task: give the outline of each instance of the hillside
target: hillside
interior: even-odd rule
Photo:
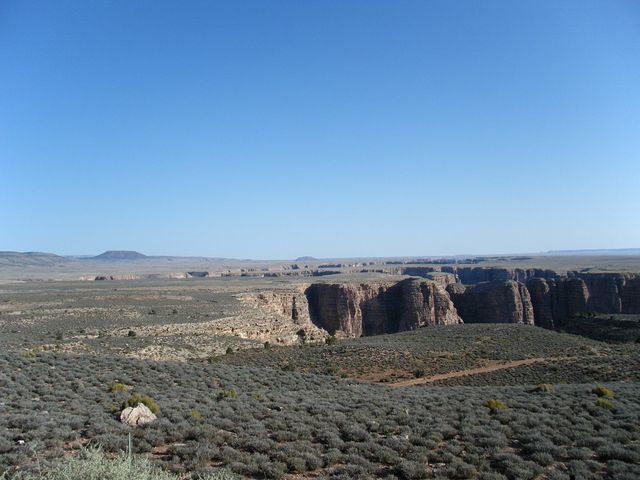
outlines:
[[[69,263],[71,260],[65,257],[49,253],[35,252],[24,252],[2,251],[0,254],[0,267],[15,267],[38,266],[52,266]]]

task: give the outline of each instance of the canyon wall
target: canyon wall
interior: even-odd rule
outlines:
[[[348,337],[355,337],[411,330],[428,325],[457,324],[462,322],[446,290],[437,282],[414,279],[407,279],[396,283],[366,284],[312,284],[305,291],[307,298],[311,320],[316,325],[334,335]]]
[[[598,273],[577,274],[572,271],[571,276],[552,279],[533,278],[528,281],[526,285],[531,295],[537,325],[547,328],[559,328],[565,322],[577,314],[585,312],[636,314],[640,313],[640,275],[636,274]]]
[[[438,280],[447,290],[459,314],[466,323],[503,322],[533,324],[546,328],[561,328],[563,324],[578,314],[585,312],[596,312],[610,314],[640,314],[640,273],[599,273],[564,271],[536,268],[514,268],[471,266],[444,266],[425,266],[395,267],[395,273],[432,278],[439,273],[449,275]]]
[[[346,283],[324,283],[302,284],[290,289],[262,292],[245,296],[244,300],[249,301],[267,317],[272,316],[294,328],[301,340],[319,339],[319,331],[342,337],[356,337],[405,331],[431,325],[447,325],[465,323],[512,323],[534,325],[550,329],[560,328],[578,314],[591,311],[602,313],[640,313],[640,274],[598,273],[569,272],[565,275],[541,269],[511,269],[480,267],[464,268],[432,280],[410,278],[395,282]],[[493,280],[468,284],[454,283],[453,274],[474,280],[492,278]]]
[[[534,311],[529,292],[522,283],[511,280],[498,280],[469,286],[458,283],[448,285],[447,290],[458,312],[466,323],[503,323],[534,324]]]

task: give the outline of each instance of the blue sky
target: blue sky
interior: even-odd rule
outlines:
[[[635,1],[227,1],[11,1],[0,2],[0,250],[49,251],[64,254],[88,254],[110,249],[134,249],[149,254],[201,255],[251,258],[336,257],[531,252],[559,249],[640,247],[640,4]]]

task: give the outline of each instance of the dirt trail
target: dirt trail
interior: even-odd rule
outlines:
[[[483,367],[476,368],[436,375],[430,377],[409,379],[387,384],[388,386],[395,387],[400,387],[424,384],[446,379],[471,375],[475,375],[505,369],[542,362],[549,360],[542,357],[535,357],[537,358],[532,358],[491,365]]]

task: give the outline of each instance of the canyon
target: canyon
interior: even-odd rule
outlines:
[[[444,267],[412,267],[392,273],[411,274],[427,278],[410,277],[397,281],[381,281],[299,284],[294,293],[288,291],[262,293],[263,304],[301,325],[310,324],[338,337],[357,337],[413,330],[425,326],[470,323],[508,323],[533,325],[549,329],[560,329],[576,316],[590,312],[610,314],[640,314],[640,274],[622,273],[557,272],[546,269],[517,269],[485,267]]]

